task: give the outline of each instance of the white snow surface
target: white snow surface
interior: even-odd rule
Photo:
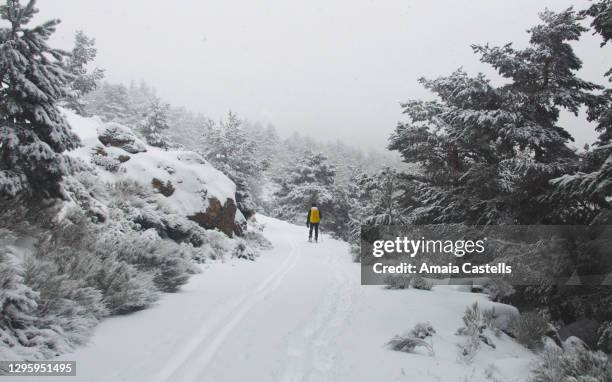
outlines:
[[[325,237],[317,244],[305,242],[306,229],[260,215],[256,218],[266,225],[264,233],[274,245],[274,249],[266,251],[254,262],[236,260],[203,265],[203,273],[192,277],[180,293],[165,295],[155,307],[133,314],[105,319],[97,329],[90,343],[58,359],[77,361],[77,377],[71,377],[69,381],[173,381],[282,381],[332,381],[481,382],[488,381],[484,370],[490,370],[496,381],[526,381],[533,354],[505,335],[493,338],[496,350],[483,345],[470,364],[458,362],[458,346],[465,338],[454,334],[461,325],[465,307],[477,300],[484,308],[491,305],[486,296],[459,291],[455,288],[437,286],[431,291],[411,290],[387,290],[379,286],[360,286],[360,265],[351,262],[346,243]],[[395,335],[407,332],[418,322],[429,321],[437,332],[430,340],[436,355],[431,356],[419,350],[414,354],[391,351],[383,345]],[[35,380],[22,377],[18,381]]]
[[[116,158],[120,155],[127,155],[131,158],[121,165],[121,170],[115,173],[110,172],[99,166],[94,166],[100,176],[104,181],[113,182],[124,179],[128,179],[150,186],[154,177],[165,183],[169,180],[175,189],[174,193],[165,199],[168,205],[176,212],[187,216],[199,212],[204,212],[208,206],[208,198],[215,197],[223,204],[228,199],[234,199],[236,188],[234,183],[224,174],[216,169],[201,156],[193,151],[183,150],[165,150],[147,145],[143,141],[138,141],[137,145],[146,147],[147,151],[134,154],[129,153],[118,147],[106,147],[98,140],[98,132],[103,130],[107,124],[101,121],[98,117],[88,118],[82,117],[67,109],[62,109],[72,129],[81,139],[83,146],[66,154],[82,159],[87,163],[91,164],[91,157],[95,147],[103,147],[110,157]]]

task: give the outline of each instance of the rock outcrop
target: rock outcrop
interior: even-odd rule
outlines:
[[[83,144],[81,148],[67,153],[94,165],[103,181],[114,182],[125,180],[135,181],[144,186],[151,188],[170,210],[195,222],[205,229],[217,229],[230,236],[243,234],[246,222],[235,204],[236,186],[227,176],[216,169],[200,155],[192,151],[179,149],[164,149],[148,145],[138,138],[130,128],[117,123],[105,123],[97,118],[84,118],[65,109],[66,116],[75,133],[80,137]]]
[[[207,229],[218,229],[231,237],[235,234],[240,236],[244,230],[236,219],[237,213],[237,207],[235,201],[232,199],[227,199],[223,206],[217,198],[209,198],[209,205],[205,212],[199,212],[187,217],[191,220],[196,222],[201,226]]]

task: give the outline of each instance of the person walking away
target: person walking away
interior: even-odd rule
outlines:
[[[316,204],[317,203],[313,203],[307,215],[307,220],[306,224],[309,229],[309,237],[307,241],[312,242],[313,230],[314,229],[315,238],[315,242],[318,242],[319,225],[322,217],[322,215]]]

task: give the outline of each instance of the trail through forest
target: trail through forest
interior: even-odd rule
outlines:
[[[433,291],[409,290],[386,290],[380,286],[360,286],[359,264],[351,262],[346,243],[326,237],[318,244],[308,243],[306,228],[261,216],[257,217],[266,226],[264,234],[274,245],[274,249],[266,251],[254,262],[234,260],[209,264],[178,293],[165,295],[156,307],[133,314],[108,318],[97,329],[91,343],[60,359],[77,360],[77,377],[73,381],[276,381],[287,382],[310,381],[464,381],[485,381],[485,370],[492,367],[499,377],[512,376],[508,381],[521,380],[516,375],[523,368],[526,374],[531,354],[508,338],[496,339],[497,350],[483,348],[471,364],[457,362],[457,344],[462,339],[455,335],[465,307],[475,301],[485,305],[489,302],[484,296],[458,291],[450,287],[435,287]],[[430,321],[438,333],[431,339],[436,355],[417,351],[411,354],[390,351],[383,345],[395,335],[403,333],[422,321]]]

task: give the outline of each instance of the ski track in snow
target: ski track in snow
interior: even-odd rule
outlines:
[[[280,380],[282,382],[292,382],[315,381],[322,382],[338,380],[337,374],[342,368],[341,354],[335,345],[334,341],[350,310],[353,289],[346,274],[339,266],[339,256],[325,256],[326,268],[334,270],[334,282],[326,290],[321,302],[317,308],[313,317],[305,327],[290,336],[288,341],[287,356],[284,372]]]
[[[203,323],[199,331],[184,347],[180,352],[170,359],[163,369],[152,381],[161,382],[176,380],[188,382],[202,380],[198,377],[206,368],[226,338],[237,325],[255,305],[280,286],[283,279],[297,263],[298,253],[294,244],[290,241],[291,250],[281,267],[251,291],[246,293],[220,311],[212,313],[212,317]],[[183,369],[187,371],[182,373]]]

